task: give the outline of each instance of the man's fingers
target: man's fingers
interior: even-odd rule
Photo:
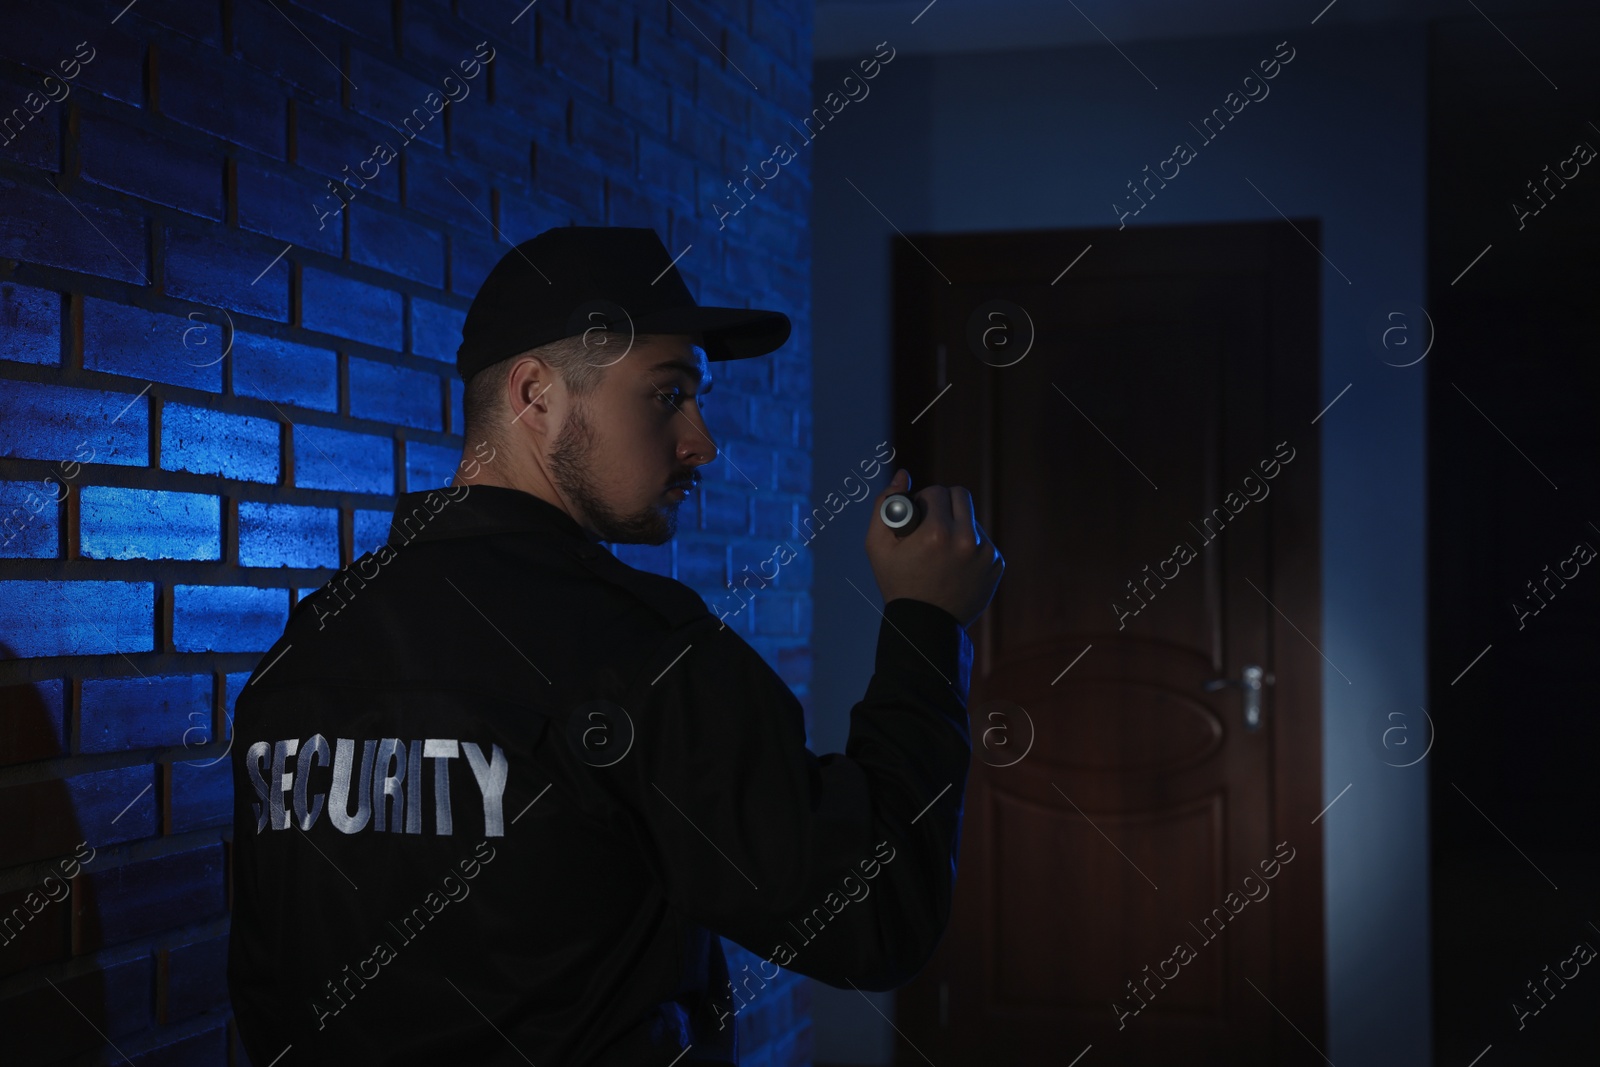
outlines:
[[[940,485],[932,485],[920,491],[917,495],[917,499],[922,500],[928,510],[924,521],[931,521],[948,529],[952,527],[955,521],[950,489]]]
[[[951,489],[950,494],[952,510],[952,515],[957,535],[971,531],[975,544],[982,544],[984,539],[975,519],[972,501],[969,491],[959,486]]]

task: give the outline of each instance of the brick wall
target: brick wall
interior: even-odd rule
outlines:
[[[461,388],[451,362],[464,312],[482,277],[508,246],[554,224],[651,225],[670,247],[700,302],[781,308],[797,326],[783,354],[723,367],[710,420],[724,449],[672,545],[617,548],[627,562],[682,578],[713,603],[794,531],[810,490],[809,159],[796,159],[735,219],[713,207],[810,106],[810,0],[547,0],[524,8],[520,0],[152,0],[60,3],[14,0],[0,29],[0,807],[0,1046],[6,1063],[244,1063],[231,1037],[225,981],[231,798],[226,754],[232,701],[300,596],[383,538],[396,493],[446,484],[461,453]],[[731,620],[809,703],[810,570],[802,557]],[[807,984],[784,974],[737,1017],[747,1064],[809,1063]],[[756,970],[756,957],[728,943],[731,971]]]

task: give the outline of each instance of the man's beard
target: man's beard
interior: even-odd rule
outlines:
[[[594,491],[595,475],[592,468],[595,445],[593,427],[586,418],[585,406],[577,401],[557,437],[549,457],[550,471],[560,492],[584,512],[588,527],[597,533],[602,541],[610,543],[664,544],[676,534],[677,512],[675,507],[646,506],[635,514],[624,516],[607,505]]]

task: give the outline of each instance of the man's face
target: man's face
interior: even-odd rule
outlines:
[[[686,335],[636,337],[625,358],[597,355],[594,362],[610,364],[597,390],[573,404],[553,444],[549,459],[550,474],[565,499],[583,514],[573,516],[606,543],[663,544],[677,531],[678,510],[689,494],[669,488],[676,482],[699,482],[698,467],[715,459],[718,453],[699,408],[712,383],[705,352]]]

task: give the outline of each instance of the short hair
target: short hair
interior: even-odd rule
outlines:
[[[462,402],[467,435],[485,438],[492,444],[498,444],[503,427],[486,425],[487,417],[504,408],[503,395],[506,374],[514,361],[530,355],[539,357],[552,367],[573,396],[580,399],[593,393],[604,379],[607,367],[618,359],[608,354],[614,344],[620,344],[624,352],[631,336],[623,332],[590,330],[586,334],[567,337],[514,355],[482,368],[465,383]]]

